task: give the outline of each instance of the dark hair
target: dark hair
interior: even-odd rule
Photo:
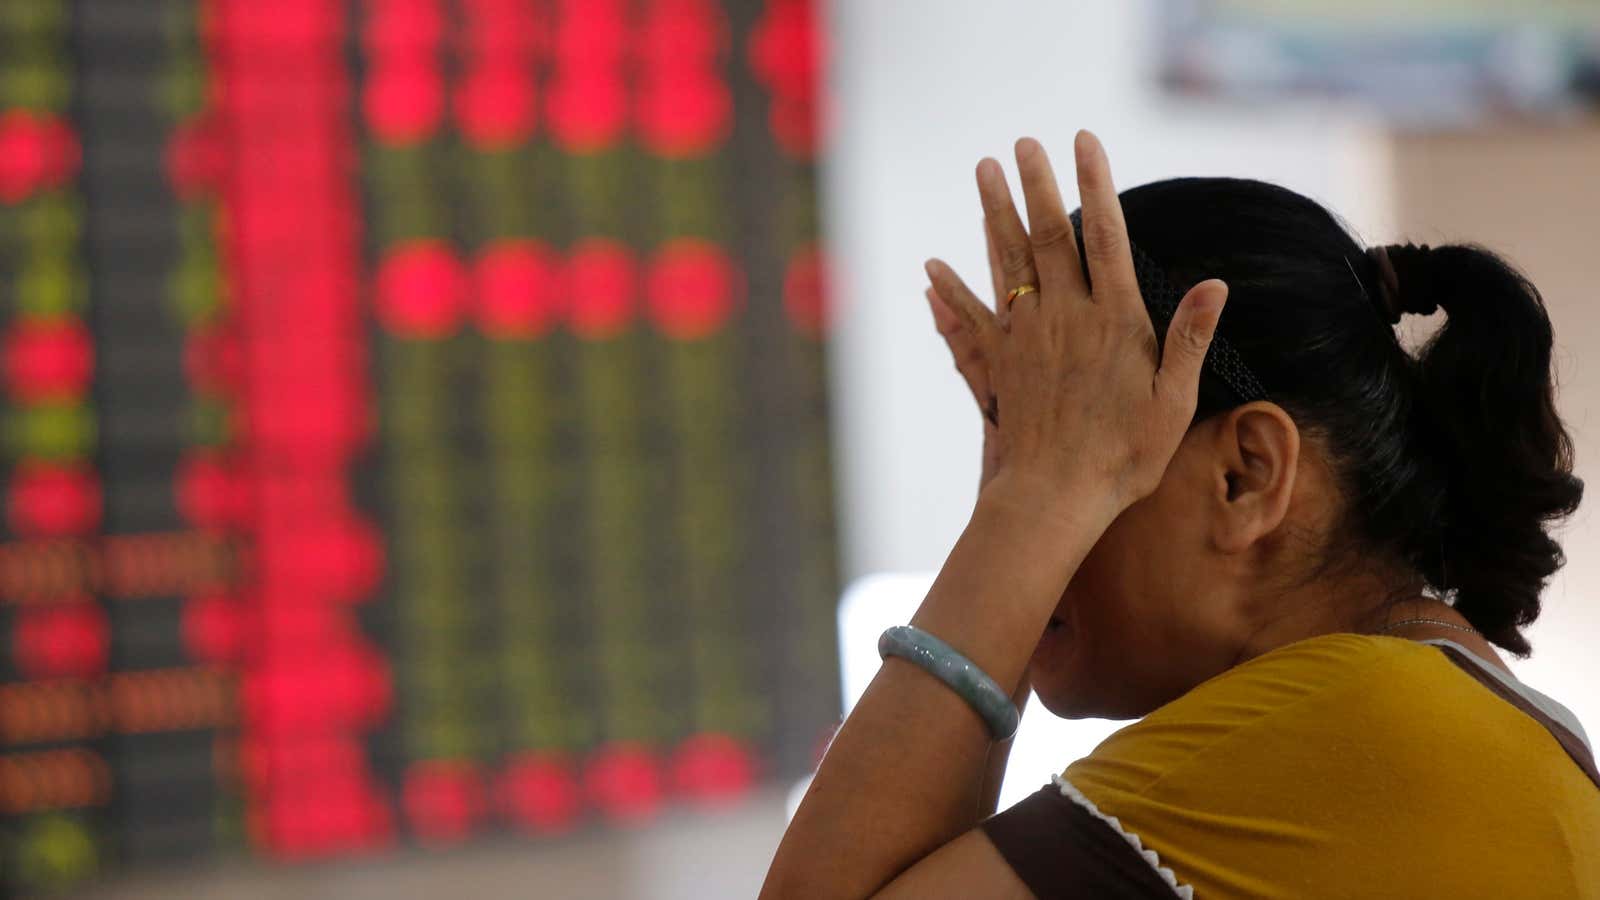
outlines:
[[[1277,404],[1325,447],[1347,503],[1316,574],[1340,563],[1371,565],[1375,554],[1415,583],[1419,576],[1493,643],[1522,658],[1532,651],[1519,629],[1537,619],[1544,581],[1566,562],[1546,526],[1576,511],[1584,483],[1572,474],[1572,443],[1555,409],[1551,367],[1552,329],[1539,292],[1499,255],[1472,245],[1387,247],[1397,287],[1392,300],[1400,310],[1444,309],[1447,320],[1414,356],[1403,347],[1383,305],[1386,278],[1380,263],[1322,205],[1284,188],[1252,180],[1184,177],[1132,188],[1120,195],[1131,240],[1183,287],[1213,276],[1227,281],[1231,293],[1219,328]],[[1235,391],[1208,370],[1202,379],[1196,422],[1240,404]]]

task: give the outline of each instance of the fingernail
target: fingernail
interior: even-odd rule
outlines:
[[[1015,145],[1015,153],[1018,160],[1021,161],[1030,158],[1035,154],[1042,150],[1042,146],[1037,139],[1030,137],[1023,137],[1018,140]]]
[[[937,259],[929,259],[924,263],[925,272],[931,280],[935,278],[937,270]]]

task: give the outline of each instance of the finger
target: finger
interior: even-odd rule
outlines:
[[[999,327],[995,314],[976,297],[957,274],[941,260],[931,258],[925,265],[925,270],[939,297],[959,316],[980,347],[987,354],[996,342]]]
[[[956,312],[938,296],[937,290],[930,286],[925,291],[925,297],[929,302],[937,330],[942,336],[948,339],[952,333],[965,332],[966,328],[964,322]]]
[[[1009,289],[1005,286],[1003,274],[1003,266],[993,232],[986,217],[983,222],[988,259],[995,302],[998,308]]]
[[[1102,145],[1092,133],[1084,130],[1078,133],[1075,143],[1076,164],[1082,210],[1084,247],[1095,301],[1125,303],[1129,309],[1144,312],[1136,277],[1122,209],[1112,180],[1108,161]]]
[[[1060,194],[1057,180],[1048,156],[1038,141],[1032,138],[1023,138],[1017,142],[1015,150],[1028,216],[1028,231],[1035,268],[1043,285],[1049,285],[1052,291],[1063,291],[1062,296],[1081,297],[1088,293],[1083,280],[1075,233]]]
[[[1008,290],[1004,285],[1003,268],[998,249],[986,218],[983,223],[986,246],[993,290],[994,302],[998,321],[1002,329],[1009,330],[1010,324],[1010,310],[1005,300]]]
[[[947,306],[931,286],[924,292],[934,316],[936,328],[943,337],[952,355],[957,370],[966,382],[979,408],[983,409],[991,392],[987,362],[981,348],[965,327],[956,313]]]
[[[1000,274],[998,279],[997,306],[1003,308],[1008,305],[1003,298],[1013,289],[1023,285],[1037,286],[1038,282],[1027,232],[1017,211],[1003,172],[998,162],[989,157],[979,163],[976,172],[978,186],[988,228],[996,245]]]
[[[1192,287],[1180,303],[1168,327],[1162,348],[1160,365],[1156,379],[1156,392],[1167,400],[1175,417],[1181,415],[1185,422],[1192,416],[1197,404],[1199,382],[1204,360],[1213,338],[1228,295],[1228,286],[1219,279],[1210,279]]]

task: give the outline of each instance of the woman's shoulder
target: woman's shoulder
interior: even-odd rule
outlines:
[[[1365,744],[1396,737],[1403,723],[1416,723],[1418,697],[1450,695],[1451,705],[1495,699],[1459,689],[1467,683],[1454,674],[1455,667],[1435,648],[1405,639],[1352,633],[1327,633],[1287,644],[1221,672],[1104,740],[1091,755],[1072,764],[1065,775],[1135,793],[1184,767],[1193,767],[1207,757],[1235,762],[1280,741],[1303,747],[1326,746],[1330,737],[1346,743],[1358,734]]]
[[[1333,632],[1313,636],[1282,645],[1229,668],[1198,685],[1178,700],[1198,695],[1238,689],[1243,685],[1262,684],[1294,685],[1304,689],[1315,689],[1340,682],[1378,663],[1412,655],[1408,652],[1418,649],[1418,642],[1395,637],[1347,632]]]
[[[1207,714],[1221,724],[1239,725],[1316,698],[1327,703],[1339,694],[1359,694],[1363,686],[1375,680],[1390,680],[1402,675],[1410,683],[1450,677],[1456,666],[1434,647],[1405,638],[1335,631],[1288,643],[1224,670],[1145,717],[1142,721],[1162,722],[1171,719],[1191,719],[1197,714]]]

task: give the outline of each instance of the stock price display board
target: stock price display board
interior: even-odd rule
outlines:
[[[0,5],[0,776],[0,893],[47,893],[157,862],[240,854],[293,862],[514,831],[534,837],[647,820],[674,803],[714,808],[812,766],[839,712],[832,609],[837,592],[822,344],[828,321],[814,200],[820,40],[811,0],[31,0]]]

